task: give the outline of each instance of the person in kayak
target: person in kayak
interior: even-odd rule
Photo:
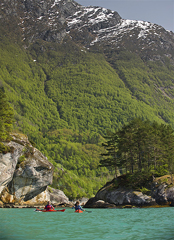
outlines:
[[[77,200],[74,206],[75,207],[71,207],[76,209],[74,210],[79,210],[84,211],[86,210],[82,209],[81,205],[80,207],[80,202],[78,201]]]
[[[48,202],[44,209],[46,209],[48,211],[52,209],[53,211],[54,209],[52,205],[51,204],[49,200]]]

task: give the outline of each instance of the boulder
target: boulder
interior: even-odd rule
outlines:
[[[102,200],[98,200],[94,197],[92,198],[90,198],[86,203],[84,206],[84,208],[115,208],[116,206],[117,205],[106,202]]]
[[[83,206],[86,204],[89,199],[89,198],[84,197],[79,200],[80,201],[80,205]]]
[[[91,198],[90,198],[84,206],[84,208],[93,208],[94,205],[96,201],[97,201],[95,197]]]
[[[69,204],[69,200],[68,198],[64,193],[64,192],[58,189],[54,189],[50,187],[48,187],[50,198],[51,203],[54,205],[59,205],[66,204],[64,205]]]
[[[172,188],[168,188],[166,192],[167,199],[171,206],[174,206],[174,187],[170,187]]]
[[[151,187],[151,193],[152,197],[154,197],[157,204],[159,204],[163,205],[167,204],[168,200],[167,198],[166,189],[168,185],[165,183],[158,184],[158,182],[154,181]]]

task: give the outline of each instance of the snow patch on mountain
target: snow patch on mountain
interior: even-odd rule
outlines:
[[[53,8],[56,4],[60,4],[58,3],[62,1],[60,0],[54,0],[56,1],[52,4],[51,8]]]
[[[104,33],[106,34],[107,32],[107,37],[113,37],[122,34],[127,34],[133,31],[137,30],[139,32],[138,37],[138,38],[142,37],[146,37],[146,35],[157,28],[157,25],[147,22],[142,21],[130,20],[126,20],[122,19],[121,23],[116,25],[116,26],[106,29],[103,29],[98,32],[99,36],[103,34]]]
[[[104,41],[116,42],[121,41],[124,36],[125,35],[131,37],[136,36],[137,39],[143,38],[142,39],[146,38],[150,34],[155,34],[156,30],[161,28],[157,25],[146,21],[126,20],[120,18],[120,20],[116,21],[111,24],[111,21],[116,18],[116,16],[117,12],[112,11],[105,8],[97,7],[81,7],[79,11],[78,11],[72,16],[68,17],[67,21],[68,27],[69,28],[67,32],[69,33],[70,28],[71,29],[77,29],[80,31],[85,28],[90,29],[91,29],[90,32],[93,32],[96,36],[95,40],[92,41],[91,44],[92,45],[97,42]]]
[[[83,22],[83,26],[84,28],[84,24],[91,25],[101,22],[108,21],[112,18],[113,18],[115,12],[113,11],[111,11],[105,8],[97,7],[82,7],[80,11],[76,12],[73,16],[71,16],[67,19],[68,21],[68,27],[72,28],[77,24],[82,24]]]
[[[147,22],[138,21],[128,20],[122,20],[122,23],[110,28],[99,30],[97,33],[98,37],[91,43],[92,46],[95,42],[99,41],[108,39],[107,40],[109,41],[109,39],[117,38],[114,40],[118,41],[122,41],[121,40],[124,35],[129,35],[129,37],[134,37],[132,36],[137,35],[137,39],[141,38],[145,38],[156,29],[156,26],[154,24],[150,24]]]

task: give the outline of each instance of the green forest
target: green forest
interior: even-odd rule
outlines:
[[[129,173],[133,174],[136,172],[142,173],[143,172],[150,173],[154,176],[162,176],[168,174],[172,175],[174,171],[174,131],[170,125],[160,124],[156,122],[144,121],[138,118],[136,118],[116,132],[106,136],[107,141],[103,145],[107,152],[101,155],[105,158],[100,161],[101,166],[109,166],[115,168],[115,177],[117,177],[118,173],[125,174]]]
[[[114,177],[115,171],[115,164],[99,166],[103,158],[102,153],[106,151],[102,144],[107,144],[105,137],[113,133],[121,133],[133,119],[140,118],[144,123],[148,122],[159,126],[169,126],[174,127],[174,107],[173,103],[174,89],[174,67],[169,63],[163,64],[159,62],[144,61],[136,54],[122,49],[107,57],[101,52],[91,51],[83,48],[68,40],[60,44],[46,42],[40,39],[26,48],[1,35],[0,40],[0,83],[3,87],[1,101],[6,98],[6,104],[1,103],[3,110],[1,114],[1,140],[5,139],[13,124],[13,131],[20,131],[27,135],[29,139],[54,165],[55,169],[52,187],[63,190],[70,200],[84,196],[91,197],[108,181]],[[155,163],[149,163],[144,160],[147,156],[144,149],[143,154],[139,160],[137,146],[131,150],[136,152],[130,164],[130,149],[118,149],[122,157],[118,160],[117,168],[123,172],[128,171],[142,170],[149,165],[153,169]],[[162,162],[161,157],[156,156],[156,166],[158,171],[170,171]],[[4,120],[3,111],[7,113]],[[154,160],[154,152],[150,155]],[[149,134],[151,125],[148,125]],[[158,169],[162,166],[162,170]]]

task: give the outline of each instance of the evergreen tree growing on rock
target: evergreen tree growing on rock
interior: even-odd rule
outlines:
[[[105,157],[100,162],[101,166],[113,167],[117,169],[124,169],[127,171],[124,173],[129,173],[133,174],[137,172],[142,173],[142,172],[151,173],[156,176],[160,176],[164,175],[168,173],[171,175],[171,180],[173,179],[174,167],[174,131],[170,125],[158,124],[157,122],[143,121],[137,117],[136,119],[132,120],[128,125],[124,125],[123,128],[110,135],[113,137],[108,136],[104,138],[110,139],[105,143],[103,143],[104,148],[105,146],[106,153],[101,155]],[[119,156],[119,161],[115,156]]]

